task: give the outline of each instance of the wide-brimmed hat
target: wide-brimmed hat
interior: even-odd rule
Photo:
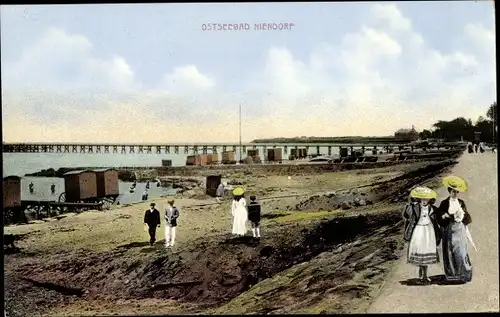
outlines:
[[[468,189],[468,184],[466,180],[458,176],[451,175],[446,177],[443,180],[443,185],[446,187],[451,188],[460,192],[466,192]]]
[[[235,188],[232,192],[232,194],[235,196],[239,196],[243,195],[245,191],[244,190],[243,188],[239,187]]]
[[[410,192],[410,196],[414,198],[423,199],[436,199],[437,197],[437,193],[433,190],[427,187],[420,186],[415,188]]]
[[[155,203],[150,203],[151,208],[152,207],[155,207]]]

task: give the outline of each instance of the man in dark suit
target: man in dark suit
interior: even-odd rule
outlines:
[[[155,236],[156,234],[156,228],[161,226],[160,225],[160,215],[159,211],[155,208],[155,203],[151,203],[150,205],[150,209],[146,210],[144,218],[144,224],[148,225],[149,229],[148,231],[150,236],[150,245],[152,246],[156,240]]]

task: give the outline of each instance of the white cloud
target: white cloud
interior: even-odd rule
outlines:
[[[31,88],[68,89],[75,87],[87,89],[98,89],[102,87],[109,89],[130,89],[135,87],[134,74],[130,67],[121,56],[113,56],[108,59],[101,59],[93,55],[93,45],[86,37],[79,35],[71,35],[58,28],[49,28],[36,43],[22,52],[18,61],[13,65],[7,68],[3,75],[4,81],[10,85],[27,87]]]
[[[411,21],[406,17],[404,17],[400,10],[397,8],[396,4],[391,3],[387,4],[377,4],[373,5],[371,12],[372,12],[373,17],[380,20],[387,21],[391,29],[401,31],[409,31],[411,28]]]
[[[472,45],[465,42],[460,49],[448,52],[429,46],[422,35],[412,29],[411,21],[401,13],[395,4],[375,4],[372,11],[375,21],[359,26],[359,30],[331,43],[320,43],[311,49],[309,57],[302,60],[285,47],[273,47],[267,52],[265,64],[252,76],[241,75],[242,80],[251,80],[245,92],[239,93],[223,90],[224,83],[216,81],[216,76],[204,74],[195,64],[175,68],[161,79],[161,88],[154,90],[142,89],[136,81],[132,70],[122,57],[101,59],[92,55],[92,44],[82,36],[67,34],[59,30],[52,30],[40,41],[22,55],[16,69],[22,70],[20,80],[26,78],[27,72],[39,81],[33,84],[36,88],[41,82],[66,83],[75,87],[89,87],[90,83],[97,82],[106,87],[119,87],[127,93],[118,94],[109,92],[83,96],[76,93],[70,95],[43,91],[29,95],[4,88],[3,97],[4,119],[3,123],[4,139],[11,141],[32,139],[62,141],[137,141],[164,142],[237,140],[238,120],[238,103],[243,105],[243,133],[246,140],[262,137],[312,135],[390,135],[399,128],[414,125],[422,129],[428,128],[436,121],[450,119],[463,115],[474,120],[485,112],[487,107],[495,98],[494,60],[483,57],[494,56],[494,32],[474,23],[465,27],[463,35],[476,43],[479,50],[471,50]],[[61,65],[74,65],[81,66],[77,82],[52,75]],[[39,119],[32,109],[51,113],[60,119],[47,122]],[[73,108],[90,102],[94,107],[79,107],[76,113]],[[69,102],[73,107],[62,107]]]
[[[193,88],[204,89],[211,88],[215,86],[215,79],[208,75],[203,74],[198,70],[196,66],[192,65],[186,65],[188,66],[179,67],[175,68],[172,73],[165,75],[165,82],[167,87],[174,90],[181,90]]]

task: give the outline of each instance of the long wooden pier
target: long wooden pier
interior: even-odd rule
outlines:
[[[80,153],[103,154],[109,153],[120,154],[184,154],[184,155],[201,153],[205,154],[210,153],[216,153],[230,151],[237,151],[240,147],[240,143],[187,143],[177,144],[173,143],[167,144],[126,144],[104,143],[2,143],[2,153],[71,153],[76,154]],[[368,144],[358,143],[360,144],[320,143],[241,143],[241,149],[245,154],[248,149],[256,149],[261,148],[265,151],[269,148],[283,148],[285,154],[287,154],[289,149],[305,148],[309,154],[311,149],[315,149],[316,154],[321,154],[321,148],[328,148],[328,155],[332,155],[332,148],[339,148],[339,153],[341,148],[347,148],[351,150],[360,149],[363,151],[373,151],[374,154],[384,150],[388,152],[395,149],[402,150],[407,149],[411,150],[420,147],[418,144],[408,143]],[[448,147],[453,148],[463,145],[455,142],[453,143],[442,143],[433,146],[431,145],[426,146],[428,149],[435,148],[439,149]]]

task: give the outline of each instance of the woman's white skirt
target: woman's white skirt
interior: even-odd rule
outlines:
[[[241,235],[245,235],[247,231],[246,223],[247,221],[247,214],[246,209],[242,208],[243,209],[237,209],[234,216],[233,221],[232,233],[234,234]]]
[[[437,263],[439,262],[439,258],[436,245],[436,239],[434,229],[432,223],[427,224],[429,225],[416,225],[411,238],[408,249],[408,263],[416,265],[423,266]]]

